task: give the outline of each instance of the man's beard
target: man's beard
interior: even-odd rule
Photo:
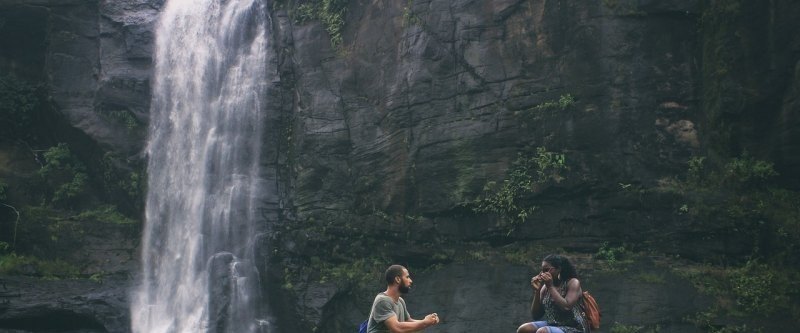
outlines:
[[[408,294],[410,291],[410,286],[407,286],[403,284],[402,284],[400,285],[399,286],[399,292],[402,294]]]

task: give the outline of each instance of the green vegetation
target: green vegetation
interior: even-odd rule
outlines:
[[[611,327],[610,332],[611,333],[639,333],[643,332],[644,326],[638,325],[625,325],[618,322],[615,322],[613,326]]]
[[[348,0],[311,0],[298,6],[295,11],[293,16],[296,23],[302,23],[313,20],[319,20],[325,27],[330,36],[331,45],[335,48],[339,48],[343,41],[342,31],[345,24],[346,11],[348,4]]]
[[[117,110],[115,111],[111,111],[108,113],[108,117],[117,122],[125,126],[128,132],[132,132],[136,130],[141,126],[134,116],[130,111],[122,110]]]
[[[116,206],[110,205],[103,205],[93,209],[84,211],[83,211],[73,217],[75,219],[88,222],[96,222],[118,224],[123,224],[132,225],[138,222],[124,215],[118,211]]]
[[[618,322],[615,322],[610,329],[610,333],[657,333],[661,331],[661,326],[657,325],[653,327],[648,327],[641,325],[630,325],[622,324]]]
[[[666,284],[667,282],[666,278],[662,275],[654,273],[642,272],[640,273],[635,275],[634,278],[640,281],[651,284]]]
[[[676,193],[684,197],[685,201],[678,212],[687,216],[699,227],[709,230],[709,235],[734,239],[742,232],[747,232],[753,257],[769,260],[769,264],[784,265],[793,261],[800,253],[800,219],[800,196],[798,192],[779,188],[773,181],[777,174],[770,162],[756,159],[744,153],[739,157],[719,160],[713,163],[704,157],[695,157],[689,160],[686,180],[673,180],[663,182],[659,190]]]
[[[364,258],[354,259],[350,261],[334,261],[317,257],[311,257],[307,263],[303,265],[294,266],[293,270],[285,267],[283,276],[284,280],[282,287],[286,290],[291,291],[299,284],[314,282],[326,284],[330,283],[334,284],[339,288],[365,297],[381,286],[381,278],[388,260],[377,256],[370,256]]]
[[[20,256],[13,253],[0,255],[0,275],[14,274],[31,275],[50,279],[67,278],[73,278],[78,277],[79,271],[77,267],[61,260],[43,260],[29,256]]]
[[[601,269],[612,271],[623,271],[628,264],[632,263],[632,261],[629,257],[630,253],[623,245],[615,247],[610,246],[608,242],[604,242],[602,246],[598,250],[598,251],[594,256],[601,264]]]
[[[38,172],[41,177],[49,189],[52,189],[52,193],[48,195],[47,202],[58,205],[68,205],[72,203],[83,194],[86,190],[88,178],[85,167],[71,151],[66,143],[59,143],[58,145],[50,148],[43,153],[45,163]]]
[[[0,182],[0,200],[6,200],[7,198],[8,185],[4,182],[1,179]]]
[[[38,121],[39,116],[37,111],[42,107],[41,96],[41,86],[27,83],[12,76],[0,77],[0,138],[9,138],[22,139],[27,138],[32,135],[31,129],[34,123]]]
[[[712,332],[739,332],[743,325],[719,325],[720,318],[766,318],[776,314],[788,314],[796,318],[800,310],[800,305],[792,300],[799,296],[797,279],[800,275],[795,267],[776,267],[764,264],[754,258],[741,265],[732,267],[725,267],[706,265],[676,268],[674,272],[693,282],[696,288],[702,293],[712,297],[714,303],[710,309],[684,319],[694,324],[699,328]]]
[[[404,27],[408,27],[414,25],[418,25],[422,23],[422,19],[418,15],[414,13],[412,8],[413,6],[413,0],[409,0],[406,5],[403,9],[403,21]]]
[[[122,160],[116,153],[111,152],[107,152],[100,161],[100,165],[103,171],[103,185],[106,192],[110,197],[114,198],[113,202],[124,202],[129,204],[133,211],[140,211],[143,207],[143,199],[145,191],[146,181],[146,176],[143,171],[139,171],[135,169],[137,166],[133,166],[134,170],[129,169],[130,162]]]
[[[575,101],[573,96],[570,93],[565,95],[561,95],[558,101],[548,101],[537,105],[532,108],[532,110],[540,111],[551,110],[565,110],[570,107],[574,105]]]
[[[751,260],[743,266],[732,271],[729,277],[729,283],[737,304],[748,311],[766,315],[774,313],[779,309],[783,309],[788,300],[788,295],[780,291],[785,291],[790,290],[791,286],[787,276],[781,274],[767,265]]]
[[[694,228],[704,231],[707,236],[732,242],[747,252],[747,256],[738,258],[728,255],[707,259],[724,265],[706,265],[677,269],[676,273],[692,281],[700,292],[712,297],[714,305],[708,310],[685,319],[701,329],[712,332],[732,332],[759,331],[758,327],[737,324],[719,325],[720,322],[730,322],[729,318],[765,318],[780,313],[788,314],[794,318],[800,318],[800,303],[793,301],[800,296],[797,283],[800,272],[796,265],[800,249],[800,193],[782,188],[774,181],[778,175],[771,162],[757,159],[745,152],[740,156],[731,158],[693,157],[688,161],[686,177],[682,180],[675,179],[663,182],[660,190],[674,193],[683,197],[685,201],[678,210],[679,214],[690,220]]]
[[[742,7],[743,0],[730,0],[728,1],[712,1],[705,4],[701,20],[700,31],[702,35],[702,56],[703,114],[707,119],[707,123],[714,125],[709,131],[711,150],[727,156],[730,151],[734,133],[733,123],[737,120],[729,119],[729,115],[737,114],[745,103],[745,95],[739,91],[741,85],[733,80],[734,73],[733,68],[741,67],[742,55],[748,49],[759,49],[744,47],[740,44],[746,40],[740,30],[743,25],[741,21],[744,14]]]
[[[520,224],[525,222],[534,212],[537,208],[532,202],[531,196],[537,192],[539,186],[552,181],[559,182],[565,178],[561,174],[568,169],[565,154],[550,152],[542,147],[538,147],[534,156],[527,156],[519,154],[517,160],[512,165],[511,170],[502,184],[498,186],[495,182],[489,182],[484,187],[485,195],[470,204],[474,212],[497,214],[509,227],[509,234]]]

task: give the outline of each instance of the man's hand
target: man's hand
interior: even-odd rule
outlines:
[[[425,316],[424,320],[428,326],[431,326],[439,323],[439,319],[438,314],[434,313],[433,313],[426,316]]]

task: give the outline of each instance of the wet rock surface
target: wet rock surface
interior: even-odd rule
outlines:
[[[47,280],[39,278],[13,277],[0,277],[0,325],[0,332],[91,332],[126,332],[130,330],[130,317],[128,311],[127,287],[131,282],[128,278],[111,276],[95,281],[84,279]]]
[[[703,9],[700,1],[461,1],[435,0],[404,2],[358,0],[348,2],[341,47],[332,47],[324,26],[319,21],[297,22],[290,7],[272,11],[270,70],[274,75],[265,109],[264,179],[272,194],[264,198],[264,218],[271,233],[261,251],[267,263],[259,266],[281,331],[347,332],[365,317],[371,299],[354,298],[347,287],[311,282],[284,291],[285,272],[309,257],[337,258],[337,247],[365,256],[376,251],[374,244],[351,236],[381,239],[380,250],[390,249],[408,263],[433,264],[425,257],[443,243],[487,242],[499,247],[510,242],[530,242],[583,253],[594,252],[604,240],[626,242],[695,259],[743,253],[747,237],[712,238],[675,213],[682,203],[669,194],[640,194],[624,188],[648,188],[686,169],[686,160],[715,142],[716,119],[735,128],[736,149],[744,147],[773,159],[783,174],[791,174],[798,162],[798,78],[797,5],[787,0],[749,8],[747,18],[735,23],[743,32],[727,31],[721,36],[746,36],[736,52],[747,55],[723,66],[704,57],[704,46],[713,36],[697,32]],[[142,153],[148,117],[154,25],[163,0],[90,1],[17,0],[0,3],[1,18],[16,25],[0,26],[0,69],[47,82],[54,102],[70,123],[105,147],[131,157]],[[408,300],[413,316],[437,310],[446,324],[431,331],[511,331],[526,319],[528,267],[500,262],[470,265],[448,262],[437,270],[419,272],[419,284]],[[86,281],[45,281],[5,278],[6,284],[27,294],[0,304],[0,329],[30,331],[49,328],[31,326],[47,315],[83,323],[68,329],[79,332],[124,332],[128,324],[125,296],[131,280],[119,278],[114,286]],[[460,206],[480,195],[486,182],[501,181],[519,152],[529,152],[538,147],[567,153],[570,170],[563,182],[546,186],[536,193],[537,214],[508,238],[491,217],[479,216]],[[614,276],[590,270],[587,280],[611,321],[635,318],[642,324],[663,323],[664,332],[689,330],[678,319],[689,310],[706,306],[683,281],[652,284],[626,280],[630,288],[619,289]],[[703,114],[706,92],[716,81],[730,94],[717,96],[728,111],[721,117]],[[576,100],[565,110],[535,108],[569,94]],[[721,77],[703,73],[712,66],[715,74],[727,70]],[[779,112],[762,115],[762,105]]]

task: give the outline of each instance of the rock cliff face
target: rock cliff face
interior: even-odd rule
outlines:
[[[67,118],[70,123],[106,147],[129,155],[139,153],[142,147],[144,130],[132,134],[125,127],[146,124],[149,104],[152,46],[152,26],[163,0],[131,1],[5,1],[2,5],[4,20],[4,49],[2,68],[12,74],[47,81],[54,102]]]
[[[343,285],[330,280],[330,263],[346,267],[356,257],[408,264],[416,274],[416,288],[407,300],[413,316],[437,310],[445,322],[429,332],[511,331],[527,319],[529,269],[525,264],[553,251],[572,252],[585,274],[585,283],[599,298],[606,323],[658,325],[665,331],[694,330],[681,319],[708,305],[687,282],[653,260],[634,264],[626,274],[596,268],[587,256],[607,241],[693,258],[742,254],[747,238],[708,238],[677,213],[682,203],[673,195],[626,190],[656,187],[662,180],[685,172],[687,159],[712,145],[736,155],[743,148],[760,157],[774,159],[791,185],[800,154],[797,135],[800,45],[796,17],[800,7],[791,1],[756,2],[735,10],[734,21],[702,20],[702,1],[429,0],[405,1],[347,0],[341,43],[332,47],[331,36],[318,20],[298,22],[299,2],[273,1],[270,69],[273,73],[266,113],[265,176],[275,187],[263,206],[269,235],[263,238],[265,288],[281,332],[350,332],[367,315],[372,296],[382,288],[374,272],[366,274],[366,285]],[[142,153],[145,132],[124,130],[130,123],[146,129],[153,43],[152,28],[163,0],[90,1],[18,0],[0,5],[1,70],[47,82],[55,103],[70,123],[107,149],[131,156]],[[512,233],[494,216],[475,213],[463,205],[479,197],[488,182],[501,182],[520,154],[535,152],[538,147],[565,154],[568,168],[562,179],[541,185],[530,198],[539,209]],[[118,331],[117,321],[92,319],[84,330]],[[567,96],[575,100],[563,109],[540,107]],[[524,248],[525,260],[507,258],[508,248]],[[25,315],[6,311],[5,322],[22,323]],[[656,273],[658,282],[637,277]]]

